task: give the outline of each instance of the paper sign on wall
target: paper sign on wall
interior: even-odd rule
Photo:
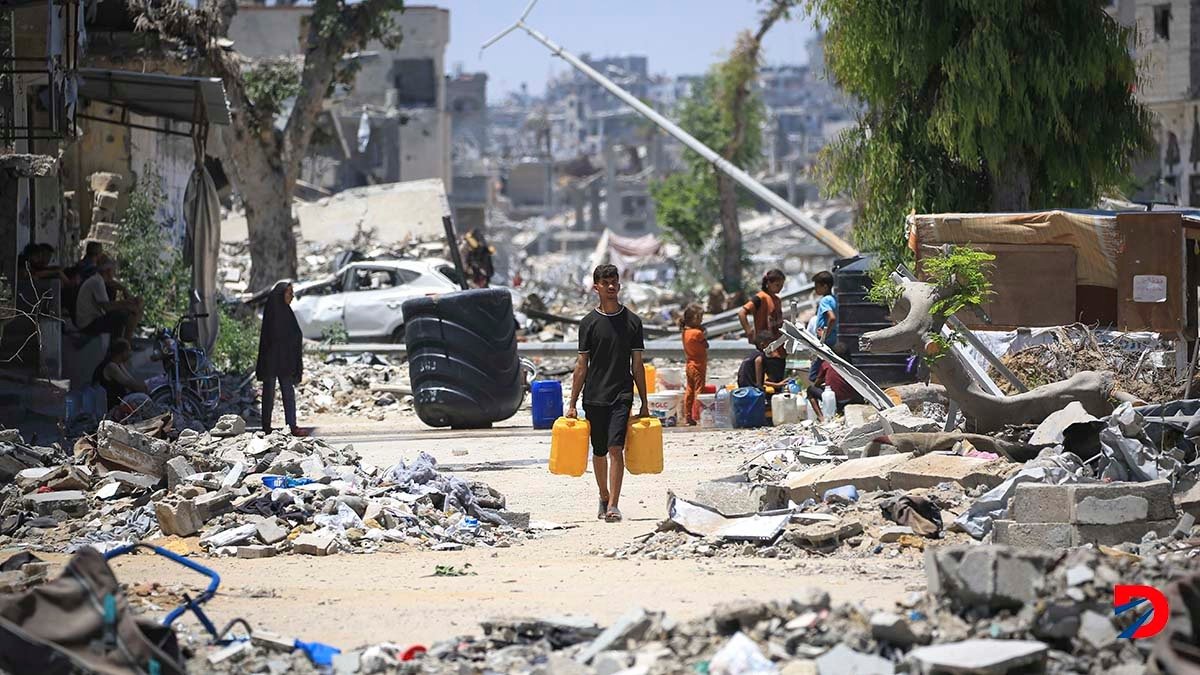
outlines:
[[[1167,277],[1163,275],[1134,275],[1133,280],[1133,301],[1140,303],[1162,303],[1167,301]]]

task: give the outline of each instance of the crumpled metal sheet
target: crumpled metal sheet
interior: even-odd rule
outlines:
[[[1097,472],[1100,478],[1117,481],[1145,481],[1163,479],[1174,481],[1181,474],[1183,451],[1175,448],[1160,448],[1148,437],[1144,418],[1128,403],[1124,403],[1106,419],[1106,426],[1100,433],[1102,459]]]

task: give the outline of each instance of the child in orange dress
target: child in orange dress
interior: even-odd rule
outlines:
[[[703,308],[697,304],[690,304],[685,308],[683,316],[680,321],[684,350],[686,358],[686,384],[684,398],[684,406],[687,425],[692,426],[697,423],[696,398],[703,388],[706,380],[708,344],[705,330],[701,325],[703,317]]]

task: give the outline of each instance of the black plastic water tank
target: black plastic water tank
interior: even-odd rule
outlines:
[[[401,308],[405,321],[405,337],[415,409],[422,422],[432,427],[483,428],[514,415],[523,400],[523,378],[518,358],[512,297],[506,289],[476,289],[405,301]]]
[[[835,279],[834,295],[838,303],[838,327],[839,339],[849,350],[849,360],[867,376],[880,386],[884,387],[915,381],[906,371],[907,361],[911,354],[881,354],[867,353],[859,350],[859,339],[862,334],[892,326],[887,307],[867,300],[867,295],[873,285],[869,274],[876,264],[876,259],[870,255],[841,259],[835,262],[833,271]]]

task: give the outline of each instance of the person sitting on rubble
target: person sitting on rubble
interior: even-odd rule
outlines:
[[[831,388],[835,395],[837,412],[842,412],[847,404],[863,402],[861,395],[826,361],[820,361],[819,369],[807,391],[807,398],[819,421],[824,422],[821,406],[821,399],[825,388]],[[849,351],[845,344],[839,343],[832,348],[836,354],[844,359],[848,357]]]
[[[303,436],[306,432],[298,426],[296,417],[295,386],[301,379],[303,372],[302,354],[303,350],[303,335],[290,305],[294,297],[293,285],[288,281],[278,281],[270,291],[265,305],[256,364],[256,374],[262,384],[262,430],[270,434],[275,392],[275,386],[278,381],[284,408],[285,421],[294,436]]]
[[[494,271],[493,256],[495,252],[495,248],[487,244],[485,237],[477,228],[473,228],[466,233],[460,252],[471,288],[487,288]]]
[[[117,265],[114,260],[105,256],[100,258],[97,267],[98,272],[83,282],[78,291],[75,314],[77,325],[82,333],[93,336],[105,333],[132,341],[133,334],[142,317],[143,303],[141,299],[133,296],[129,291],[116,277]],[[113,299],[119,294],[120,300]]]
[[[758,334],[756,338],[756,350],[752,355],[743,360],[739,367],[737,378],[737,384],[738,388],[749,387],[755,387],[764,391],[769,387],[779,390],[787,384],[786,375],[786,363],[781,346],[769,354],[765,350],[776,339],[764,334]]]
[[[772,342],[778,336],[783,324],[782,304],[778,294],[783,288],[786,278],[781,270],[771,269],[762,277],[761,290],[752,297],[738,310],[738,317],[749,342],[757,346],[756,337],[760,334],[766,334]],[[754,322],[749,321],[752,313]]]
[[[130,342],[123,339],[116,339],[111,342],[107,355],[94,371],[92,380],[94,384],[100,385],[106,392],[106,410],[111,410],[126,400],[130,394],[149,394],[146,382],[132,375],[128,365],[133,354]]]

